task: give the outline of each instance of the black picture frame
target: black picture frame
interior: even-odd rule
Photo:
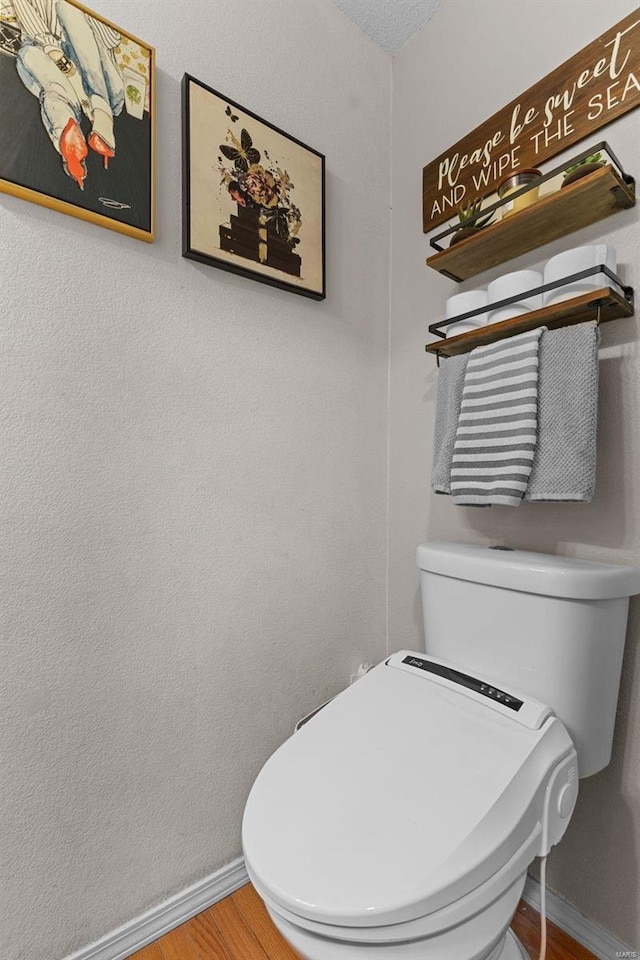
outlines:
[[[183,257],[319,301],[326,297],[325,225],[325,156],[283,130],[185,72],[182,82],[182,156]]]

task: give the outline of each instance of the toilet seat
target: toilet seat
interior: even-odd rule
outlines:
[[[244,812],[243,843],[248,873],[269,906],[285,918],[329,935],[381,940],[414,933],[423,936],[431,916],[436,926],[446,921],[447,908],[455,925],[456,904],[469,915],[473,899],[497,895],[512,883],[507,874],[522,876],[538,849],[544,792],[554,768],[574,748],[565,729],[546,707],[521,696],[518,711],[452,680],[412,666],[411,658],[425,660],[424,655],[404,651],[391,657],[331,702],[273,755],[256,780]]]
[[[470,917],[485,911],[496,901],[507,895],[512,887],[516,889],[513,895],[513,910],[519,900],[527,869],[535,855],[540,832],[538,827],[505,866],[483,884],[462,898],[431,914],[411,920],[379,926],[357,926],[351,927],[314,921],[288,911],[272,901],[268,891],[261,887],[256,877],[249,876],[271,914],[294,926],[303,926],[305,930],[322,937],[358,943],[393,943],[420,940],[459,926]]]

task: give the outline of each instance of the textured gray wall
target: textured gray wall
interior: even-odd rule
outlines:
[[[0,955],[3,960],[58,960],[240,855],[240,823],[245,796],[261,764],[306,711],[343,687],[359,662],[384,656],[386,413],[388,297],[390,60],[331,3],[321,0],[225,0],[166,3],[96,0],[95,9],[158,48],[158,239],[152,246],[0,194],[0,262],[2,266],[2,517],[0,691]],[[186,70],[327,155],[327,300],[320,304],[180,258],[180,78]]]
[[[391,648],[423,643],[415,554],[416,543],[425,538],[494,543],[620,563],[640,563],[638,317],[602,326],[597,492],[591,505],[529,505],[482,510],[454,507],[449,498],[430,494],[429,481],[437,376],[435,361],[424,353],[428,324],[442,317],[445,298],[455,291],[454,284],[423,265],[430,248],[421,235],[420,168],[637,7],[635,2],[612,0],[608,3],[524,0],[508,3],[497,0],[450,0],[393,61],[393,174],[390,453],[390,574],[389,607]],[[640,946],[640,786],[637,773],[640,762],[640,664],[638,656],[640,600],[632,601],[613,760],[609,768],[584,784],[568,834],[550,858],[549,884],[584,912],[634,948]],[[640,231],[636,207],[469,281],[461,289],[482,286],[502,272],[533,266],[563,249],[599,240],[615,245],[622,274],[637,289],[640,284]],[[606,138],[631,174],[639,176],[640,109],[592,135],[580,148]]]

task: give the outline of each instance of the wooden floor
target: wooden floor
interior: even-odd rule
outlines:
[[[251,885],[247,884],[235,893],[135,954],[130,960],[299,960],[299,955],[287,945],[273,925],[261,901]],[[513,929],[533,959],[537,960],[539,945],[539,918],[537,912],[522,900],[513,921]],[[593,954],[577,944],[560,929],[550,923],[548,935],[547,960],[596,960]]]

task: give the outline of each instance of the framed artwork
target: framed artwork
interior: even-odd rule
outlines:
[[[153,241],[155,206],[155,49],[74,0],[0,0],[0,190],[148,242]]]
[[[325,298],[325,156],[187,74],[183,77],[183,256],[317,300]]]

